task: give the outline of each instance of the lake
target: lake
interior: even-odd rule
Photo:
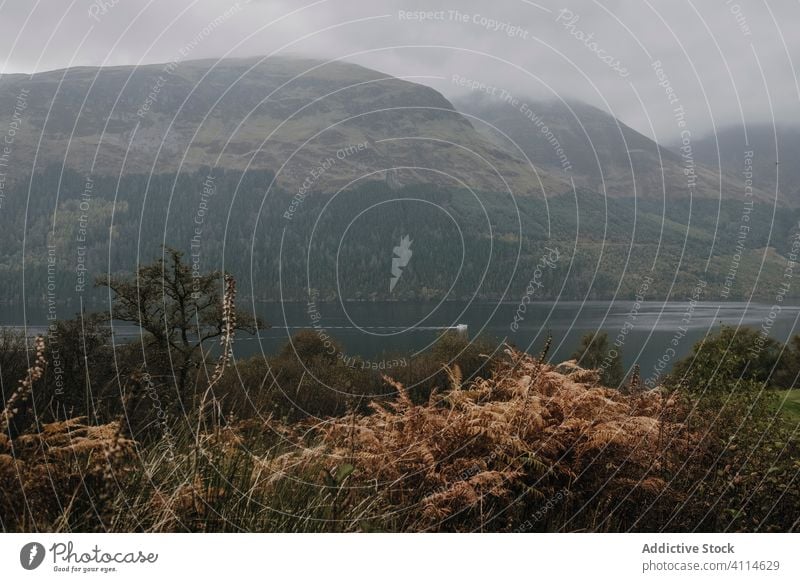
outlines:
[[[444,329],[464,324],[469,337],[486,336],[511,343],[532,353],[540,352],[549,331],[553,338],[550,358],[554,363],[568,359],[586,332],[606,331],[611,342],[620,346],[626,368],[638,361],[643,379],[650,377],[658,361],[666,372],[677,359],[689,353],[693,344],[724,324],[759,329],[767,322],[770,338],[783,342],[799,331],[800,308],[786,305],[772,318],[770,305],[741,303],[600,301],[572,302],[558,301],[527,304],[522,312],[518,303],[459,302],[431,303],[375,302],[321,303],[310,306],[302,303],[256,303],[254,309],[271,326],[256,337],[242,335],[236,339],[235,350],[237,357],[275,353],[287,342],[290,335],[301,329],[313,328],[324,337],[333,337],[343,345],[348,356],[358,355],[376,362],[387,356],[420,353],[430,348]],[[0,326],[23,327],[26,317],[28,333],[32,335],[43,330],[46,320],[44,305],[28,305],[24,316],[19,306],[0,306]],[[115,335],[121,341],[138,333],[134,326],[115,324]]]

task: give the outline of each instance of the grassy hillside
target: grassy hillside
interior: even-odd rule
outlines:
[[[472,115],[471,119],[475,127],[510,152],[521,152],[547,171],[573,179],[577,185],[608,196],[674,200],[695,197],[741,199],[744,193],[744,184],[740,170],[719,173],[709,156],[699,157],[693,150],[681,151],[679,147],[669,149],[627,126],[609,113],[577,101],[540,100],[520,99],[518,105],[485,96],[472,95],[453,102],[459,110]],[[753,181],[753,196],[766,203],[775,198],[763,180]],[[708,148],[704,142],[701,146],[704,154]]]
[[[16,136],[11,159],[12,180],[22,180],[28,174],[56,163],[89,177],[150,173],[196,172],[199,168],[270,170],[282,186],[296,193],[308,179],[316,189],[333,191],[368,174],[398,184],[428,182],[502,191],[509,184],[518,195],[564,192],[569,182],[543,173],[538,177],[519,157],[510,156],[481,135],[442,95],[429,87],[352,64],[285,57],[185,61],[145,66],[85,67],[27,75],[1,75],[0,101],[11,104],[24,95],[24,129]],[[6,126],[14,113],[12,108],[0,111],[0,125]]]
[[[778,399],[780,403],[780,409],[782,413],[784,413],[793,424],[800,423],[800,389],[793,389],[795,390],[778,391]]]

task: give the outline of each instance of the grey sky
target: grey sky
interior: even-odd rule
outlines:
[[[797,1],[729,0],[604,0],[527,1],[349,0],[288,1],[165,0],[0,0],[0,72],[41,71],[80,65],[119,65],[212,57],[294,53],[326,59],[342,58],[400,76],[413,76],[452,97],[470,91],[453,81],[453,75],[503,90],[520,99],[546,97],[578,98],[608,110],[640,131],[665,143],[675,141],[680,134],[673,108],[683,105],[687,127],[697,136],[713,127],[746,122],[800,123],[800,5]],[[410,20],[407,12],[435,11],[427,21]],[[661,80],[652,64],[661,61]]]

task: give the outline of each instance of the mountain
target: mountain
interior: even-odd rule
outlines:
[[[774,300],[795,247],[799,208],[776,209],[759,189],[742,238],[741,178],[723,174],[724,198],[719,201],[717,173],[698,165],[697,196],[687,197],[684,159],[593,107],[575,103],[565,106],[530,102],[531,116],[494,103],[459,104],[464,114],[433,89],[353,65],[301,59],[197,61],[140,67],[80,68],[33,75],[0,76],[0,128],[12,142],[0,150],[0,301],[38,300],[27,315],[45,321],[53,304],[61,317],[80,309],[102,308],[109,296],[92,283],[111,274],[128,274],[162,254],[163,244],[183,251],[195,272],[226,270],[238,279],[241,299],[307,302],[310,288],[320,300],[502,300],[525,306],[528,300],[635,298],[690,301],[702,281],[705,298]],[[411,252],[397,277],[397,247]],[[785,293],[800,296],[795,285]],[[666,197],[661,189],[663,167]]]
[[[470,95],[453,101],[457,109],[469,115],[474,126],[510,152],[522,152],[544,170],[574,181],[576,185],[615,197],[631,197],[655,199],[685,198],[690,195],[708,198],[731,197],[737,196],[745,189],[742,180],[735,175],[723,175],[711,168],[700,164],[696,154],[686,155],[662,146],[626,125],[608,113],[585,103],[570,101],[521,100],[515,104],[485,95]],[[756,199],[769,200],[769,192],[756,188]]]
[[[725,127],[710,135],[695,141],[695,149],[698,159],[708,167],[719,168],[730,175],[743,177],[745,171],[752,171],[752,179],[755,186],[765,191],[772,197],[777,196],[780,201],[785,201],[795,206],[800,205],[800,166],[797,162],[800,157],[800,125],[779,125],[753,124],[745,126],[740,125]],[[746,154],[748,159],[746,168],[745,163]]]
[[[4,75],[0,77],[0,127],[7,127],[19,112],[18,101],[24,104],[12,154],[18,176],[57,164],[90,176],[116,176],[120,174],[193,172],[202,167],[236,170],[265,169],[275,173],[279,184],[290,190],[335,190],[357,180],[385,180],[394,186],[421,182],[504,192],[508,184],[520,195],[540,193],[539,182],[525,163],[488,140],[438,92],[426,86],[396,78],[353,64],[283,57],[190,61],[146,66],[80,67],[31,75]],[[543,185],[547,194],[567,191],[568,182],[544,173]]]

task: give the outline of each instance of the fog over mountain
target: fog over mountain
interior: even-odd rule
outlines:
[[[785,198],[796,203],[800,202],[800,166],[795,162],[800,156],[800,127],[793,125],[749,124],[745,126],[728,126],[718,132],[696,142],[697,158],[710,168],[721,168],[726,173],[743,175],[744,172],[752,171],[757,187],[768,192],[770,197],[780,199]]]
[[[471,95],[454,101],[458,109],[473,114],[480,131],[511,151],[518,149],[541,167],[554,174],[568,176],[578,185],[605,195],[618,197],[677,198],[690,196],[731,198],[741,196],[744,190],[744,178],[726,163],[722,172],[709,156],[702,157],[711,165],[702,165],[691,150],[682,150],[680,144],[674,150],[658,144],[602,110],[578,101],[522,101],[516,106],[495,98]],[[759,181],[753,192],[753,197],[762,201],[774,200],[765,183]],[[797,196],[782,196],[778,199],[783,203],[799,201]],[[703,140],[703,154],[709,153],[709,140]]]
[[[229,270],[251,287],[251,298],[270,301],[303,299],[310,284],[324,300],[435,299],[496,299],[523,291],[542,254],[554,245],[568,253],[574,269],[550,272],[539,298],[633,297],[645,279],[652,297],[691,293],[698,280],[706,281],[708,297],[764,297],[779,279],[795,238],[798,202],[782,184],[778,200],[767,184],[736,172],[736,143],[720,169],[697,160],[708,148],[664,147],[598,108],[579,102],[469,95],[453,102],[417,79],[400,79],[355,64],[282,57],[191,60],[146,66],[78,67],[32,75],[16,74],[0,77],[0,100],[9,107],[0,117],[10,141],[0,153],[0,208],[3,281],[0,290],[4,297],[43,296],[50,276],[60,281],[62,301],[101,300],[91,281],[105,272],[132,273],[139,257],[156,257],[164,244],[192,253],[199,265]],[[416,258],[397,288],[385,287],[386,261],[375,249],[391,249],[410,232]],[[748,227],[746,241],[737,238],[746,202]]]
[[[284,57],[190,61],[157,65],[92,68],[80,67],[28,76],[19,74],[0,77],[0,101],[5,104],[21,103],[25,107],[0,112],[0,123],[7,124],[24,117],[25,131],[18,131],[8,157],[18,178],[56,164],[90,175],[96,174],[193,172],[202,167],[242,170],[268,169],[276,174],[276,183],[294,190],[332,191],[360,180],[390,180],[393,186],[422,182],[495,191],[513,190],[514,194],[559,193],[569,190],[569,179],[536,172],[530,163],[488,140],[438,92],[412,80],[402,80],[353,64]]]
[[[242,281],[250,276],[252,297],[268,300],[304,297],[311,276],[325,299],[378,299],[387,297],[385,258],[375,255],[414,231],[416,257],[393,298],[499,298],[522,292],[546,245],[558,244],[570,258],[570,269],[555,274],[540,298],[635,297],[642,281],[653,274],[651,297],[690,296],[700,278],[708,283],[707,297],[770,297],[795,246],[800,179],[790,160],[796,157],[800,87],[794,74],[800,6],[763,7],[662,2],[462,3],[319,0],[304,7],[280,1],[121,2],[85,0],[66,6],[52,1],[0,5],[0,41],[5,59],[0,77],[0,129],[10,141],[0,155],[1,244],[9,298],[40,293],[46,284],[45,256],[57,247],[59,276],[72,288],[76,272],[86,283],[105,270],[129,274],[139,258],[156,256],[164,243],[193,252],[199,212],[203,211],[203,267],[231,269]],[[26,265],[24,290],[16,283]]]
[[[304,4],[280,0],[261,1],[176,0],[171,2],[78,0],[71,3],[44,0],[36,3],[6,2],[0,6],[0,73],[26,73],[82,65],[133,65],[191,59],[295,53],[315,58],[340,59],[362,64],[394,76],[428,76],[428,84],[454,98],[473,90],[454,82],[454,76],[474,81],[478,91],[496,87],[521,97],[577,99],[601,108],[658,143],[671,143],[681,136],[672,111],[677,104],[685,108],[687,127],[697,138],[721,127],[746,123],[797,123],[800,118],[800,85],[797,79],[799,47],[800,7],[797,3],[696,2],[659,0],[644,2],[566,0],[562,2],[509,0],[492,3],[468,0],[455,4],[437,0],[379,0],[367,3],[350,0],[325,0]]]

